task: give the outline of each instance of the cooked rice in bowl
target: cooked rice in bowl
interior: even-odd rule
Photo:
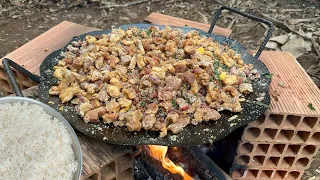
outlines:
[[[72,139],[65,126],[62,122],[45,112],[43,108],[35,104],[17,102],[13,103],[8,103],[0,104],[0,179],[28,179],[32,180],[43,179],[73,179],[74,174],[77,170],[78,164],[75,157],[75,154],[72,148]]]

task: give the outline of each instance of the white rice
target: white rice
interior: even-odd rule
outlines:
[[[45,179],[52,180],[68,180],[73,179],[73,175],[77,168],[77,162],[71,146],[72,142],[71,138],[64,124],[51,116],[44,111],[42,107],[34,104],[22,103],[4,104],[0,104],[0,180],[41,180]]]

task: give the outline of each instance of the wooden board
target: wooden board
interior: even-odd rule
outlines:
[[[149,22],[153,24],[163,25],[180,26],[184,27],[183,26],[187,25],[188,27],[197,28],[206,32],[208,32],[210,25],[208,24],[201,23],[184,19],[179,18],[165,15],[157,13],[151,13],[151,14],[144,19],[144,20]],[[231,34],[232,30],[219,27],[215,26],[213,30],[213,34],[229,37]]]

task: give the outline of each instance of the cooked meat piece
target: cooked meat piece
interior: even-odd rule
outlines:
[[[166,85],[165,89],[168,90],[178,90],[181,85],[181,79],[179,77],[175,76],[168,76],[166,80]]]
[[[171,112],[167,115],[166,120],[169,122],[174,123],[178,121],[179,115],[179,114],[175,112]]]
[[[100,107],[99,107],[96,109],[98,113],[99,117],[101,117],[105,115],[106,113],[106,108],[102,106]]]
[[[132,104],[132,100],[131,100],[124,98],[120,98],[118,101],[119,104],[121,108],[130,108],[131,104]]]
[[[99,122],[99,119],[98,112],[95,108],[94,110],[91,110],[86,113],[83,119],[84,119],[84,122],[89,123],[87,122],[91,122],[95,123]]]
[[[60,94],[59,95],[60,100],[61,98],[62,103],[65,103],[70,101],[73,97],[75,92],[74,93],[74,88],[72,87],[68,87],[68,88],[61,90]]]
[[[239,85],[239,89],[240,93],[244,94],[248,94],[252,92],[253,92],[253,88],[251,83],[243,83]]]
[[[132,100],[136,98],[137,97],[136,94],[135,90],[132,88],[128,88],[130,89],[123,89],[123,91],[122,91],[127,98]]]
[[[106,103],[106,108],[107,112],[112,113],[119,112],[120,110],[120,104],[118,102],[112,101],[108,101],[110,102]]]
[[[99,100],[97,99],[92,99],[90,102],[94,109],[95,109],[101,106],[101,104]]]
[[[232,97],[234,97],[238,95],[238,92],[236,88],[232,86],[225,86],[223,89],[223,91],[230,93]]]
[[[145,116],[142,121],[142,127],[147,130],[151,129],[156,121],[156,116],[154,114],[150,114],[146,116]]]
[[[177,93],[175,92],[177,91],[167,91],[162,88],[159,88],[158,93],[158,99],[161,100],[166,101],[174,99]]]
[[[89,103],[83,103],[81,104],[76,108],[79,113],[80,116],[82,117],[89,111],[93,109],[92,105]]]
[[[107,102],[108,101],[110,97],[105,89],[104,88],[98,93],[98,97],[99,101],[103,102]]]
[[[110,80],[110,84],[112,84],[112,85],[117,87],[119,89],[123,88],[122,87],[122,83],[119,79],[115,78],[111,78]]]
[[[184,127],[186,127],[190,122],[190,118],[187,116],[181,116],[183,117],[179,117],[179,118],[175,123],[171,124],[168,126],[168,130],[169,130],[174,134],[176,134],[182,131]]]
[[[49,90],[49,94],[52,95],[59,95],[60,91],[61,91],[59,87],[57,86],[52,86]]]
[[[110,96],[115,97],[119,97],[121,94],[118,87],[117,87],[113,85],[109,85],[108,83],[107,88],[107,92],[108,92]]]
[[[104,124],[105,123],[111,123],[115,121],[116,121],[116,120],[118,117],[118,113],[108,113],[106,114],[105,114],[102,116]]]
[[[187,70],[187,66],[183,63],[178,63],[178,64],[174,66],[175,73],[182,73],[186,71]]]
[[[189,72],[186,72],[182,74],[181,75],[182,80],[190,84],[191,85],[195,80],[195,75],[193,73]]]
[[[189,104],[182,98],[177,98],[176,101],[179,106],[180,110],[184,111],[188,109],[189,109]]]
[[[156,103],[152,103],[147,105],[147,111],[146,109],[145,114],[156,114],[157,113],[159,109],[157,104]]]
[[[132,58],[130,55],[125,55],[120,57],[121,61],[124,65],[128,65],[130,62]]]
[[[207,111],[203,117],[203,120],[206,121],[213,120],[217,120],[221,118],[221,116],[218,111],[214,110],[215,109],[210,109],[208,112]]]

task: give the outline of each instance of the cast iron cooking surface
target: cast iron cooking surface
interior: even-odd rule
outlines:
[[[109,34],[112,30],[105,30],[90,32],[74,38],[63,48],[54,52],[47,56],[41,65],[40,69],[41,81],[39,91],[39,96],[40,100],[57,110],[66,118],[73,127],[84,134],[97,139],[103,140],[110,143],[129,145],[139,145],[148,144],[174,146],[182,146],[195,145],[209,143],[216,141],[224,137],[237,128],[247,124],[255,120],[266,111],[267,107],[252,101],[253,101],[258,97],[259,93],[266,93],[265,97],[262,103],[268,105],[270,104],[270,97],[268,89],[271,82],[271,79],[262,74],[267,74],[270,72],[262,61],[254,59],[241,44],[234,40],[221,36],[209,34],[203,31],[197,29],[185,27],[172,27],[181,29],[185,33],[195,29],[203,36],[210,37],[221,44],[226,44],[232,49],[241,54],[244,62],[253,64],[261,75],[261,79],[254,82],[253,85],[254,92],[245,98],[248,100],[242,103],[243,110],[239,113],[233,113],[225,111],[221,112],[222,118],[216,121],[204,122],[200,123],[196,126],[190,124],[179,133],[175,135],[170,132],[165,138],[159,138],[159,132],[139,131],[141,132],[129,132],[126,127],[118,127],[108,124],[104,124],[101,122],[97,124],[85,123],[81,117],[76,114],[74,106],[70,103],[62,104],[58,96],[52,96],[48,94],[50,88],[57,83],[57,79],[53,75],[53,67],[62,59],[61,52],[65,52],[67,46],[73,41],[83,40],[86,35],[96,35]],[[141,29],[146,29],[152,26],[156,26],[162,29],[166,26],[146,24],[130,24],[121,26],[119,27],[125,30],[135,26]],[[238,115],[236,119],[230,120],[228,119],[234,115]]]

